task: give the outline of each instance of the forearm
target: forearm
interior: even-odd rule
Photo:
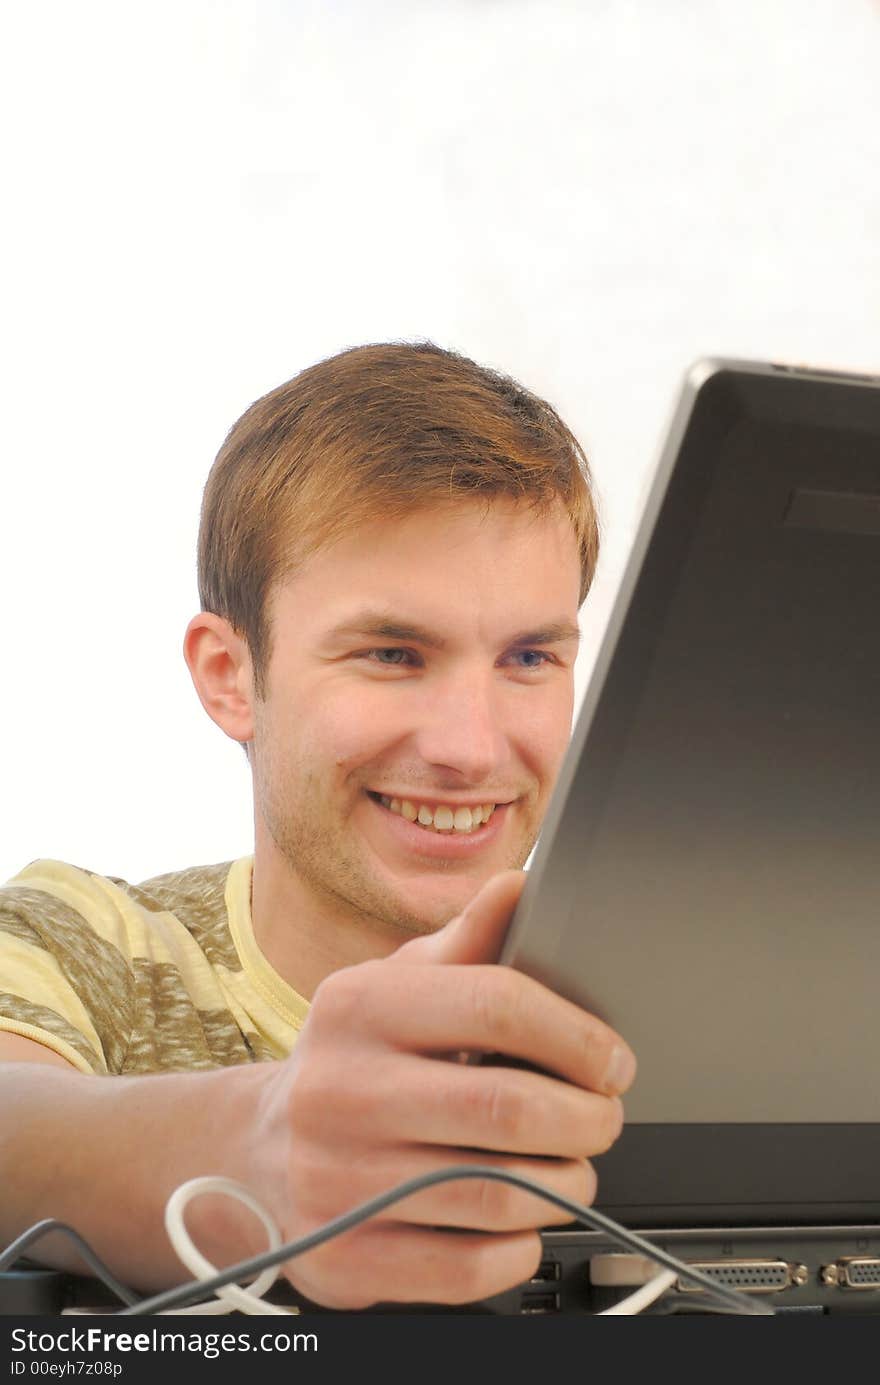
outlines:
[[[260,1064],[201,1073],[137,1077],[91,1077],[31,1063],[0,1063],[0,1187],[0,1247],[5,1246],[30,1225],[49,1216],[73,1225],[123,1281],[142,1291],[167,1286],[189,1278],[171,1246],[164,1228],[164,1205],[172,1191],[188,1178],[219,1173],[248,1183],[253,1130],[258,1118],[261,1092],[275,1064]],[[187,1224],[203,1252],[223,1266],[264,1246],[257,1222],[228,1198],[196,1198],[187,1214]],[[66,1238],[53,1234],[27,1253],[37,1260],[63,1268],[86,1269]]]

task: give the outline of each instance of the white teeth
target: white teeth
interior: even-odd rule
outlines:
[[[471,808],[461,807],[454,809],[450,806],[442,805],[433,810],[424,805],[417,805],[409,800],[379,795],[381,803],[391,811],[411,822],[417,822],[424,827],[446,833],[467,833],[473,831],[489,819],[495,808],[495,804],[475,805]]]

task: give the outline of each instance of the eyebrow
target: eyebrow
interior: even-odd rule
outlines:
[[[364,610],[327,632],[326,639],[331,640],[353,636],[408,641],[439,650],[446,648],[447,642],[443,637],[420,625],[402,620],[385,612]],[[549,623],[539,628],[518,632],[504,646],[548,645],[580,640],[580,630],[576,623],[564,618]]]

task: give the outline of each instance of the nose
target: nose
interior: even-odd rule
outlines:
[[[509,756],[502,718],[501,689],[493,684],[492,675],[483,670],[479,673],[472,671],[450,676],[435,684],[426,703],[416,739],[418,754],[422,762],[455,774],[466,785],[477,787],[488,780],[497,782],[499,768],[505,765]]]

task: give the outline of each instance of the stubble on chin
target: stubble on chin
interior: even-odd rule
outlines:
[[[254,788],[263,822],[287,870],[321,910],[326,909],[330,917],[343,924],[377,928],[394,936],[396,946],[414,937],[435,933],[460,913],[482,884],[482,880],[455,900],[425,898],[424,876],[409,886],[403,880],[396,891],[366,859],[366,843],[357,850],[358,829],[347,819],[341,820],[333,804],[321,798],[321,783],[316,776],[295,765],[276,765],[261,784],[255,779]],[[494,863],[485,878],[509,869],[522,869],[539,835],[536,829],[504,858]],[[431,874],[452,880],[453,863],[431,862]],[[280,787],[284,783],[302,784],[296,803],[286,802]],[[417,903],[410,903],[406,897],[407,889],[424,895]]]

